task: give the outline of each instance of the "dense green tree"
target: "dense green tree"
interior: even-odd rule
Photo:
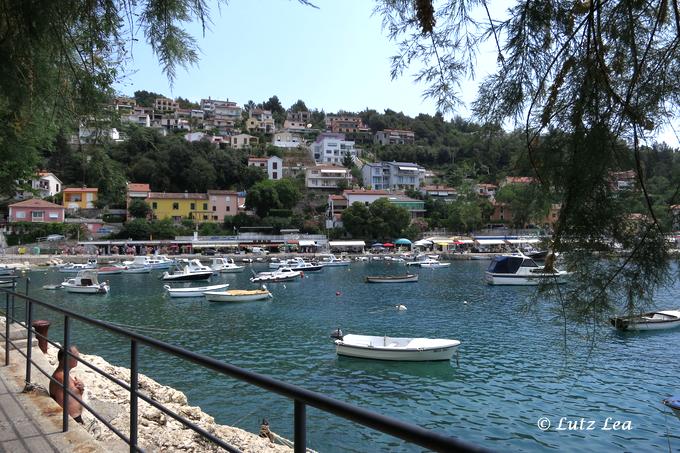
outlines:
[[[354,202],[352,205],[347,207],[342,213],[342,220],[344,229],[353,237],[358,238],[364,238],[370,236],[370,230],[369,226],[370,214],[368,209],[363,202]]]
[[[299,112],[304,112],[309,111],[304,101],[300,100],[297,101],[297,102],[292,105],[289,109],[289,111],[294,113]]]
[[[158,98],[167,98],[164,95],[157,93],[144,90],[138,90],[134,92],[133,97],[137,105],[144,107],[150,108],[154,107],[155,100]]]
[[[149,205],[142,200],[136,199],[131,201],[128,207],[128,210],[131,216],[134,218],[146,219],[151,213],[151,209]]]
[[[507,184],[500,189],[496,195],[496,200],[503,203],[507,203],[512,213],[512,221],[514,226],[518,228],[523,228],[528,224],[541,224],[548,214],[550,210],[550,201],[542,187],[537,184]]]

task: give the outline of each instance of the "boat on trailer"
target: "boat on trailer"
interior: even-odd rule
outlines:
[[[418,275],[414,274],[407,274],[405,275],[393,275],[371,276],[366,276],[365,279],[366,283],[397,283],[418,282]]]
[[[662,330],[674,328],[680,326],[680,310],[666,310],[662,311],[644,313],[636,316],[618,317],[610,318],[610,323],[617,329],[626,331],[627,330],[643,331],[652,330]]]
[[[399,361],[447,361],[451,359],[461,342],[453,339],[437,339],[358,335],[349,334],[344,336],[338,328],[330,337],[334,339],[337,355],[378,360]]]

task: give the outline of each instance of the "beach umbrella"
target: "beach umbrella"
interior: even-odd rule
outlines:
[[[394,244],[392,243],[386,242],[388,243],[384,243],[383,246],[386,247],[394,247]]]
[[[371,248],[383,248],[383,244],[381,243],[376,243],[372,244]]]
[[[411,245],[412,243],[409,239],[403,238],[399,238],[401,239],[397,239],[395,242],[396,245]]]
[[[429,246],[433,244],[433,242],[428,240],[423,239],[423,240],[416,241],[413,245],[418,246]]]

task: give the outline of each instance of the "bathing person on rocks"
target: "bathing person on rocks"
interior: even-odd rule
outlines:
[[[63,408],[63,398],[64,398],[62,385],[64,377],[65,354],[62,348],[58,353],[58,366],[51,377],[55,380],[50,380],[49,389],[50,396]],[[69,357],[69,390],[77,395],[81,399],[84,392],[84,384],[71,374],[71,370],[78,365],[78,361],[74,357]],[[68,402],[68,413],[76,422],[84,424],[81,414],[83,409],[81,404],[69,395]],[[74,345],[69,348],[69,353],[76,357],[79,357],[79,351]]]

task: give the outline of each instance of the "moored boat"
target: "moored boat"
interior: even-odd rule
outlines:
[[[84,270],[79,272],[75,277],[66,280],[62,282],[61,287],[66,289],[66,292],[88,294],[105,294],[109,292],[109,286],[107,282],[99,282],[97,278],[97,273],[93,270]]]
[[[234,263],[233,259],[229,259],[221,257],[212,258],[210,267],[214,272],[225,273],[231,273],[242,272],[245,268],[245,266],[240,266]]]
[[[676,310],[661,311],[645,313],[636,316],[620,317],[610,318],[610,323],[616,328],[620,330],[635,330],[639,331],[654,330],[661,330],[673,328],[680,326],[680,311]]]
[[[164,288],[167,292],[169,296],[174,298],[187,297],[202,297],[205,291],[217,291],[226,289],[230,284],[219,284],[217,285],[213,285],[197,287],[181,288],[173,288],[168,285],[164,285]]]
[[[125,268],[124,266],[104,266],[95,269],[98,275],[105,275],[118,274],[122,273]]]
[[[179,268],[176,268],[172,273],[164,272],[161,280],[168,281],[182,281],[205,280],[209,280],[213,274],[213,270],[202,265],[197,267],[195,262],[199,260],[191,260],[183,266],[178,264]]]
[[[422,268],[433,268],[431,269],[449,267],[451,263],[446,262],[434,261],[432,262],[421,263],[420,266]]]
[[[461,342],[459,340],[447,339],[414,338],[379,336],[357,335],[349,334],[344,336],[339,329],[331,335],[336,345],[336,351],[338,355],[361,358],[394,361],[440,361],[450,360]]]
[[[663,404],[670,408],[676,416],[680,419],[680,395],[675,395],[662,400]]]
[[[62,265],[64,266],[59,266],[59,272],[66,273],[76,273],[85,270],[91,270],[96,269],[97,265],[96,259],[88,259],[87,263],[69,263]]]
[[[262,300],[273,298],[272,294],[265,288],[261,289],[249,290],[237,290],[215,291],[208,291],[204,292],[204,295],[208,301],[215,302],[240,302]]]
[[[316,255],[320,258],[319,263],[326,267],[349,266],[351,262],[351,260],[347,258],[339,258],[332,254],[322,254],[320,255]]]
[[[125,274],[139,274],[150,273],[152,269],[153,268],[149,265],[132,265],[124,268],[122,271]]]
[[[123,264],[128,267],[144,267],[148,266],[154,269],[169,269],[175,264],[175,260],[171,259],[164,255],[154,255],[152,256],[148,255],[146,256],[136,256],[133,260],[129,261],[124,261]]]
[[[418,275],[414,274],[407,274],[405,275],[393,275],[371,276],[366,276],[365,279],[366,283],[395,283],[418,282]]]
[[[283,267],[271,272],[262,272],[250,278],[250,281],[254,283],[261,282],[277,282],[290,281],[303,276],[303,274],[301,271],[297,271],[287,267]]]

